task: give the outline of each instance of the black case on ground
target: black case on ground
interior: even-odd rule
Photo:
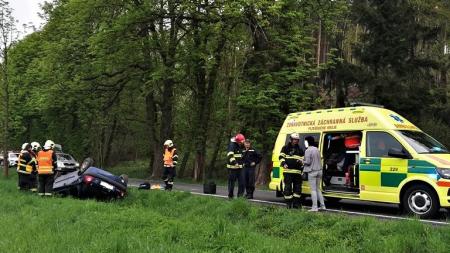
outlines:
[[[216,184],[213,182],[207,182],[203,184],[203,192],[206,194],[216,194]]]

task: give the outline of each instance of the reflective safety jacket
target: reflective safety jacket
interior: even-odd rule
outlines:
[[[232,169],[239,169],[243,167],[243,163],[242,156],[243,149],[239,146],[239,144],[235,142],[231,142],[228,147],[227,160],[227,168]]]
[[[284,173],[292,173],[301,174],[303,167],[302,161],[304,154],[304,150],[298,145],[293,145],[289,142],[288,144],[283,147],[280,153],[279,160],[281,165],[284,169]],[[287,169],[283,166],[287,165]]]
[[[17,168],[17,172],[20,173],[26,174],[30,174],[34,171],[36,170],[36,161],[32,155],[31,153],[26,150],[22,150],[19,156]]]
[[[37,172],[38,170],[38,174],[53,174],[55,169],[56,169],[56,163],[57,159],[56,154],[52,151],[54,150],[41,150],[40,152],[39,150],[37,157],[38,167]]]
[[[164,163],[164,167],[175,167],[177,164],[178,156],[176,152],[176,148],[174,147],[169,147],[171,148],[166,148],[164,151],[163,157]]]

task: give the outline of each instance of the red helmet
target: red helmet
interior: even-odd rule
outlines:
[[[235,140],[237,143],[241,143],[245,141],[245,136],[242,134],[238,134],[235,136]]]

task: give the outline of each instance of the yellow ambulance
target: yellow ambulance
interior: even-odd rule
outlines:
[[[283,146],[288,143],[290,134],[297,132],[300,136],[300,145],[304,149],[304,139],[308,136],[313,136],[321,153],[323,168],[323,175],[322,191],[325,197],[329,200],[349,199],[400,204],[409,213],[424,218],[429,218],[435,216],[441,207],[450,208],[450,151],[443,145],[422,131],[410,122],[395,112],[377,106],[356,106],[344,108],[330,109],[293,113],[288,115],[278,135],[273,152],[273,165],[271,176],[270,189],[277,191],[277,196],[282,196],[283,186],[283,169],[280,165],[279,154]],[[304,182],[302,186],[302,193],[310,194],[308,183]]]

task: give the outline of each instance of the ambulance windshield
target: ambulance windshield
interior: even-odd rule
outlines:
[[[398,131],[398,132],[403,138],[406,141],[414,148],[416,152],[421,154],[432,153],[449,153],[449,150],[443,145],[431,137],[422,132],[414,131]]]

